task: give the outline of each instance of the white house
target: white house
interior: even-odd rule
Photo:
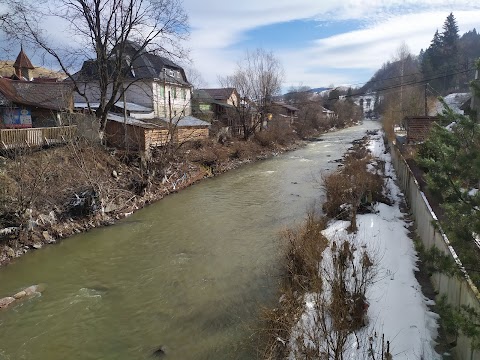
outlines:
[[[138,45],[129,41],[126,46],[123,57],[128,71],[123,82],[126,97],[120,96],[115,105],[120,106],[124,103],[131,106],[138,105],[142,107],[142,111],[147,113],[151,112],[153,117],[170,119],[176,116],[186,116],[191,115],[191,86],[186,77],[184,69],[170,60],[143,50],[139,50]],[[84,61],[81,71],[73,75],[80,90],[86,94],[86,99],[78,94],[75,94],[74,102],[77,108],[83,103],[98,104],[100,99],[97,65],[94,60]]]
[[[354,103],[361,107],[362,110],[365,115],[369,114],[373,112],[375,108],[376,97],[377,97],[376,93],[367,93],[367,94],[356,96],[354,100]]]

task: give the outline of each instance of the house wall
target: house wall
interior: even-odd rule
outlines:
[[[145,134],[145,142],[146,148],[159,147],[165,145],[169,140],[170,139],[169,132],[167,129],[146,129]]]
[[[60,115],[57,111],[45,109],[37,108],[32,108],[31,111],[32,123],[32,127],[53,127],[62,125],[60,119]]]
[[[191,87],[182,86],[166,83],[159,81],[155,81],[152,86],[154,97],[154,108],[155,116],[162,117],[167,119],[176,115],[184,114],[185,116],[191,115]],[[170,99],[172,112],[170,115],[169,103],[168,100],[170,95]]]
[[[209,137],[209,128],[207,127],[180,127],[182,128],[177,128],[176,133],[175,140],[180,143],[182,143],[188,141],[204,139]]]
[[[191,115],[191,88],[186,86],[182,86],[150,80],[140,80],[126,84],[127,88],[125,94],[125,101],[148,107],[153,109],[154,116],[159,117],[168,118],[184,113],[184,115]],[[85,93],[90,103],[99,102],[100,96],[100,90],[98,82],[83,83],[80,87]],[[75,99],[76,102],[85,102],[84,98],[76,94]],[[168,100],[169,92],[171,102],[172,114],[170,114]],[[106,95],[111,97],[111,87],[110,85]]]
[[[118,122],[112,121],[107,121],[105,132],[105,137],[108,145],[111,146],[122,149],[126,149],[126,144],[127,142],[129,150],[139,151],[137,150],[144,151],[145,149],[145,129],[140,127],[128,125],[123,124]],[[125,142],[125,127],[127,130],[127,134],[126,143]]]
[[[125,101],[130,102],[147,107],[153,108],[154,103],[152,87],[153,80],[140,80],[133,82],[126,82],[125,85],[126,89],[125,94]],[[95,81],[79,84],[80,90],[84,92],[89,102],[94,103],[100,101],[100,90],[99,83]],[[85,102],[85,98],[76,93],[74,93],[74,102]],[[107,91],[107,97],[110,97],[112,93],[112,87],[110,84]],[[118,100],[122,99],[120,96]]]
[[[130,82],[128,85],[125,96],[125,101],[148,107],[154,109],[154,97],[152,86],[154,80],[138,80],[140,81]]]
[[[239,106],[239,102],[240,102],[238,94],[235,92],[233,92],[229,98],[227,100],[227,104],[235,106]]]
[[[76,113],[72,114],[69,114],[63,117],[62,121],[62,125],[77,125],[77,134],[82,137],[94,142],[99,143],[101,142],[100,133],[100,121],[93,115],[87,114]]]
[[[406,120],[407,132],[407,140],[406,138],[407,143],[416,143],[421,142],[425,140],[429,134],[435,120],[438,119],[424,118],[415,118]]]

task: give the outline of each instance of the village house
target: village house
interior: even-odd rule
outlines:
[[[52,79],[32,79],[29,71],[35,68],[22,49],[13,65],[15,72],[12,76],[0,78],[0,145],[4,148],[11,148],[21,146],[39,146],[55,142],[62,142],[73,136],[76,127],[62,126],[69,124],[69,115],[72,111],[73,105],[72,90],[69,84]]]
[[[235,88],[214,88],[210,89],[199,89],[194,91],[192,105],[194,115],[210,121],[226,129],[231,136],[243,136],[244,132],[244,126],[243,121],[248,122],[247,126],[252,126],[258,122],[258,114],[256,110],[255,104],[247,99],[241,98],[239,94]]]
[[[414,144],[422,142],[427,138],[434,123],[438,121],[438,117],[434,116],[412,116],[408,117],[405,117],[404,122],[406,130],[406,144]]]
[[[125,91],[125,98],[119,97],[117,104],[126,103],[138,105],[151,110],[153,117],[171,118],[177,115],[191,115],[191,85],[188,81],[183,68],[166,58],[139,49],[138,45],[128,40],[125,50],[124,60],[127,71],[123,84]],[[85,92],[86,98],[75,93],[75,108],[86,106],[86,100],[93,109],[92,104],[99,103],[100,97],[97,66],[94,60],[84,61],[82,69],[73,76],[82,93]]]
[[[357,96],[354,99],[354,103],[359,106],[360,106],[365,117],[369,118],[372,117],[375,110],[375,106],[377,99],[377,94],[372,92],[366,94]]]
[[[234,107],[238,107],[240,104],[240,97],[235,88],[214,88],[212,89],[202,89],[194,90],[192,105],[192,109],[195,116],[211,116],[211,120],[219,120],[226,126],[233,126],[232,118],[228,114]]]
[[[191,86],[187,79],[183,68],[164,57],[158,56],[139,49],[135,43],[128,41],[125,52],[125,66],[127,70],[123,85],[124,95],[120,96],[108,113],[105,131],[106,144],[119,148],[140,151],[148,155],[151,148],[165,145],[168,141],[183,142],[208,137],[210,123],[194,118],[191,114]],[[76,111],[85,112],[89,108],[93,110],[99,107],[99,92],[98,73],[96,69],[96,64],[93,60],[84,62],[81,70],[73,76],[81,92],[85,91],[86,98],[76,93],[74,107]]]
[[[286,127],[290,127],[298,117],[298,113],[299,109],[291,105],[281,102],[272,102],[270,108],[270,112],[267,117],[268,119],[267,127],[275,126]]]

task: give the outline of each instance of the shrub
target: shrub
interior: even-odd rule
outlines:
[[[383,181],[380,175],[371,172],[366,168],[369,162],[369,158],[358,159],[353,156],[348,156],[345,161],[345,166],[333,173],[323,177],[323,187],[326,193],[326,200],[323,206],[323,210],[327,216],[333,218],[350,219],[351,223],[350,231],[356,231],[356,213],[368,211],[373,203],[381,199],[383,185]]]

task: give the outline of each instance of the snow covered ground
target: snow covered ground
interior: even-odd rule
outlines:
[[[381,352],[381,338],[383,333],[385,341],[390,341],[390,352],[394,359],[438,359],[442,358],[434,351],[438,316],[428,309],[429,300],[423,295],[419,284],[415,277],[417,258],[413,242],[408,236],[407,223],[400,208],[403,195],[394,182],[396,177],[391,161],[390,153],[386,155],[382,134],[372,135],[367,147],[374,157],[385,162],[385,170],[386,192],[393,205],[376,204],[375,213],[359,215],[357,220],[358,232],[354,234],[347,234],[348,221],[332,221],[323,233],[329,240],[346,239],[359,246],[364,245],[373,256],[378,272],[366,295],[370,305],[368,309],[368,325],[357,332],[356,336],[349,336],[344,354],[344,359],[372,359],[368,355],[368,350],[372,344],[377,353]],[[312,293],[305,297],[306,309],[293,332],[297,334],[300,328],[309,328],[314,321],[314,306],[312,306]]]

